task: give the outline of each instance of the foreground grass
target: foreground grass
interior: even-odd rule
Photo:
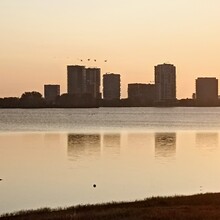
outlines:
[[[47,208],[38,210],[24,211],[19,212],[5,215],[0,217],[0,219],[33,220],[43,220],[58,219],[63,220],[67,219],[82,220],[86,219],[97,220],[111,220],[115,219],[119,220],[124,219],[129,220],[133,219],[166,220],[172,219],[175,220],[192,220],[220,219],[220,193],[214,193],[212,194],[202,194],[191,196],[160,197],[152,198],[141,201],[130,202],[120,203],[114,203],[97,205],[93,205],[79,206],[62,209],[51,209]]]

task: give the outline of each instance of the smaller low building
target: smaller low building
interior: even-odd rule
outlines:
[[[208,106],[213,105],[217,105],[218,101],[218,79],[217,79],[214,77],[201,77],[196,79],[196,101],[198,105],[203,105]]]
[[[57,97],[60,96],[60,85],[55,85],[47,84],[49,85],[44,85],[44,97],[47,103],[53,103],[55,102]]]
[[[156,96],[156,89],[155,84],[147,84],[135,83],[131,83],[133,84],[128,84],[128,98],[131,104],[131,105],[142,106],[151,105],[155,102]]]

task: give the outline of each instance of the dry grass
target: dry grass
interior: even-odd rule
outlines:
[[[220,219],[220,193],[213,194],[201,194],[192,196],[160,197],[148,199],[141,201],[132,202],[126,203],[116,203],[96,205],[79,206],[63,209],[59,209],[53,210],[48,208],[32,211],[23,211],[15,213],[5,215],[0,217],[0,219],[35,220],[49,220],[54,219],[67,220],[65,219],[84,220],[88,219],[91,220],[122,220],[120,219],[127,220],[139,220],[143,219],[156,220],[195,220]]]

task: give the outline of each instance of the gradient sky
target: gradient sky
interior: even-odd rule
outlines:
[[[127,83],[147,82],[154,81],[154,66],[165,62],[174,64],[177,68],[177,98],[190,97],[195,90],[195,78],[202,76],[214,76],[220,79],[220,0],[214,0],[84,0],[0,0],[0,97],[7,96],[20,96],[25,91],[31,91],[35,90],[43,93],[43,85],[53,83],[60,84],[62,93],[66,92],[66,64],[83,64],[89,66],[97,66],[102,68],[102,73],[109,72],[121,73],[122,82],[122,96],[127,98]],[[78,59],[89,59],[97,59],[97,63],[89,61],[82,63]],[[105,59],[109,59],[107,63],[103,63]]]

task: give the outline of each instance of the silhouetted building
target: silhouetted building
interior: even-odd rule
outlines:
[[[60,95],[60,85],[44,85],[44,97],[47,102],[55,102],[55,101],[58,95],[59,97]]]
[[[100,86],[100,81],[101,69],[99,68],[87,68],[86,71],[86,92],[87,94],[91,94],[92,96],[93,97],[97,99],[101,99]]]
[[[107,74],[103,75],[103,96],[104,100],[109,100],[120,99],[120,84],[121,86],[120,79],[120,74],[106,73]]]
[[[197,78],[196,81],[196,98],[197,104],[202,105],[216,105],[218,101],[218,79],[217,79],[213,77],[205,77],[203,78]]]
[[[193,93],[192,95],[192,99],[195,100],[196,98],[196,93]]]
[[[155,67],[155,76],[156,94],[156,101],[159,102],[172,102],[176,101],[176,68],[174,65],[170,64],[161,64],[156,66]]]
[[[71,65],[72,66],[67,66],[67,93],[70,95],[83,96],[81,95],[86,93],[86,70],[85,66]]]
[[[74,95],[78,97],[82,97],[84,94],[88,95],[92,98],[99,99],[101,98],[100,87],[100,78],[101,72],[100,68],[87,68],[84,66],[79,66],[75,65],[77,66],[67,66],[67,70],[68,92],[69,95]]]
[[[153,103],[155,100],[156,93],[155,86],[154,84],[145,84],[136,83],[132,84],[128,84],[128,98],[132,103],[132,104],[136,105],[140,105],[153,104]]]

